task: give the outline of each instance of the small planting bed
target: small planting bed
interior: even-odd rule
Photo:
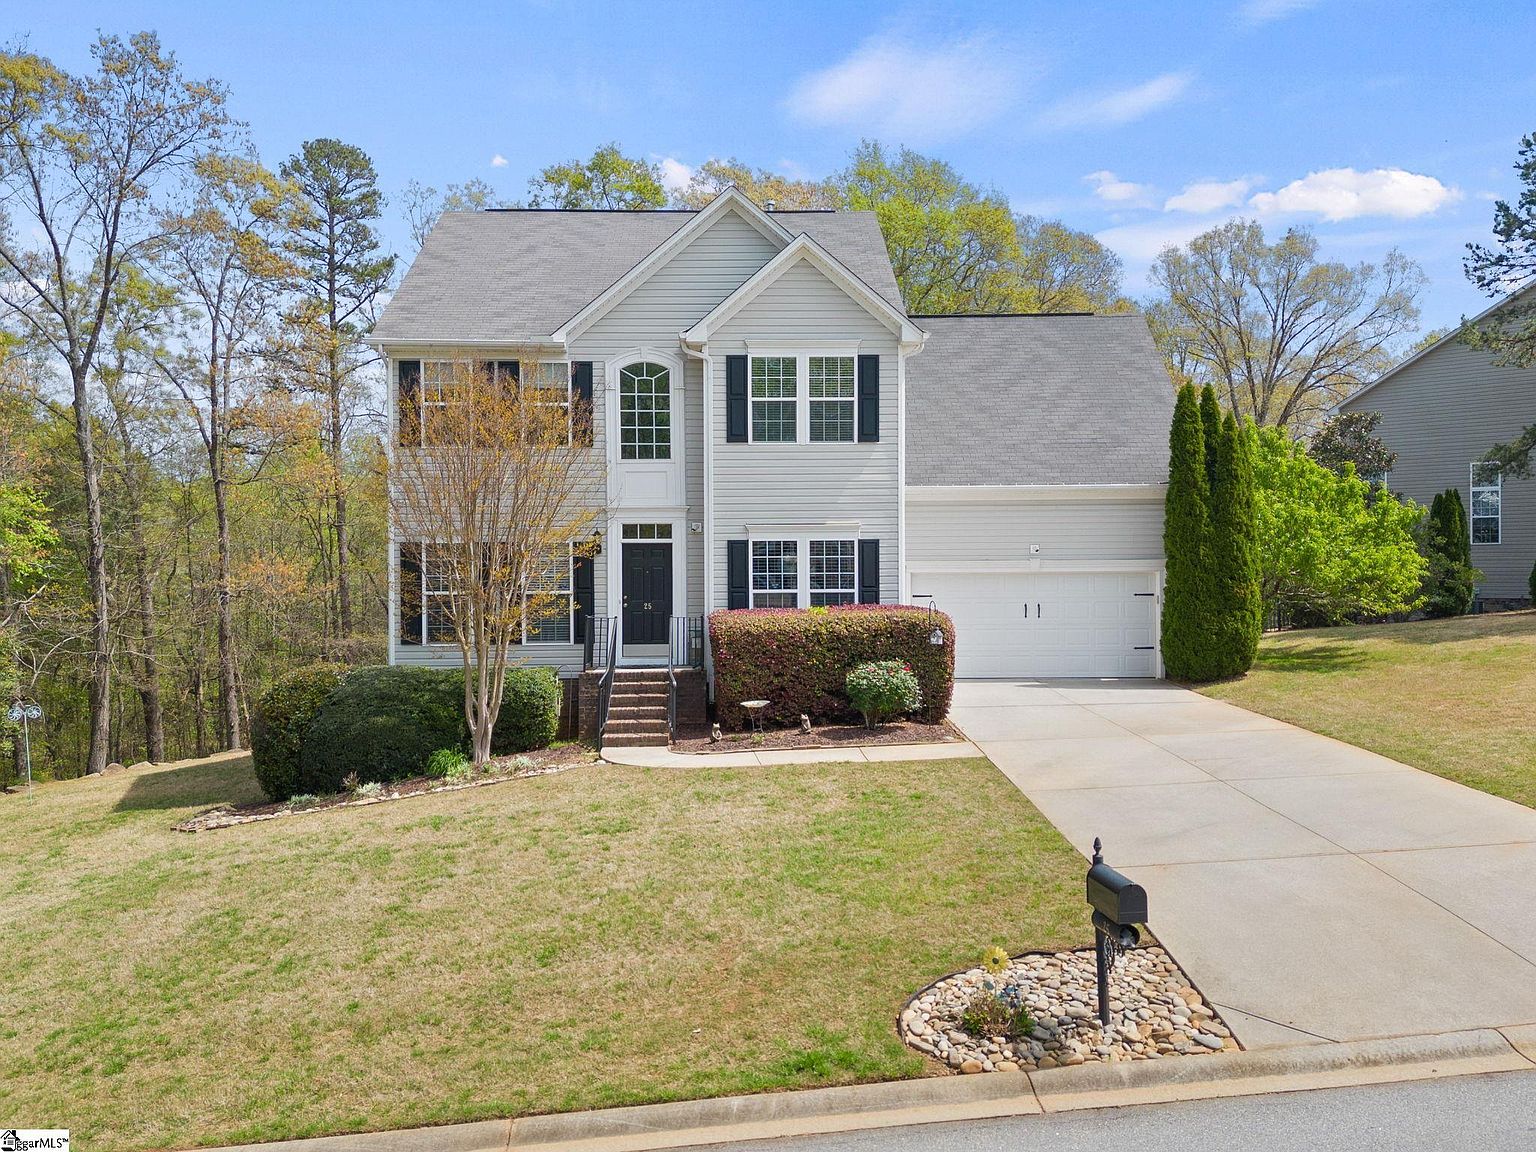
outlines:
[[[317,797],[295,797],[285,802],[264,801],[241,804],[227,804],[208,809],[174,826],[176,831],[199,832],[296,815],[308,814],[339,808],[363,806],[547,775],[595,761],[597,754],[583,745],[567,744],[520,755],[493,759],[484,771],[453,779],[423,775],[386,783],[366,785],[356,791]]]
[[[711,739],[708,729],[692,728],[681,730],[672,745],[674,751],[685,753],[711,753],[809,748],[824,748],[957,742],[966,739],[947,720],[933,725],[910,721],[898,721],[870,727],[859,724],[834,724],[815,726],[808,733],[796,728],[771,728],[761,732],[727,732],[717,742]]]
[[[917,994],[899,1016],[899,1032],[905,1044],[961,1073],[1044,1069],[1101,1061],[1147,1060],[1182,1055],[1202,1055],[1238,1047],[1231,1033],[1164,950],[1153,944],[1128,951],[1110,974],[1112,1025],[1106,1036],[1098,1020],[1095,952],[1091,949],[1021,955],[1008,960],[995,974],[981,967],[947,977]],[[999,992],[1014,984],[1029,1027],[1016,1029],[1013,1035],[974,1035],[967,1028],[966,1012],[990,985]]]

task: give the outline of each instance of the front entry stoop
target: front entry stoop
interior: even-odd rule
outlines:
[[[633,747],[666,747],[670,742],[668,723],[668,675],[665,669],[615,669],[607,720],[600,741],[602,745]],[[704,676],[700,669],[676,669],[678,722],[682,727],[706,723]]]

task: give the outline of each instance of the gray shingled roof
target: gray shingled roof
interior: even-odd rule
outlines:
[[[373,331],[373,338],[382,341],[519,341],[547,337],[686,223],[693,212],[511,211],[446,212],[437,222]],[[805,232],[898,309],[903,307],[875,216],[870,212],[777,212],[773,217],[793,235]]]
[[[1166,483],[1168,438],[1175,393],[1142,315],[1131,314],[913,318],[931,334],[922,352],[907,361],[907,483],[911,485],[1103,484]]]

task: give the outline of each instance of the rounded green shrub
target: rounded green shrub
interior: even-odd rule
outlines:
[[[264,794],[273,801],[286,801],[299,791],[301,746],[310,723],[349,673],[346,665],[319,663],[295,669],[277,678],[260,697],[252,721],[250,736],[252,754],[257,780]]]
[[[546,748],[557,736],[563,694],[558,675],[553,668],[520,666],[506,668],[501,705],[492,739],[492,753],[499,756]],[[457,691],[462,693],[463,677],[462,672],[444,673],[452,677]]]
[[[304,791],[322,794],[338,792],[349,773],[356,772],[359,783],[397,780],[420,775],[433,752],[446,748],[466,748],[468,736],[463,703],[462,676],[439,670],[397,667],[364,667],[353,671],[317,712],[302,741],[298,781]]]
[[[864,663],[855,667],[846,677],[846,689],[850,701],[870,727],[898,716],[916,711],[921,705],[922,698],[918,680],[906,663],[899,660],[884,660]]]

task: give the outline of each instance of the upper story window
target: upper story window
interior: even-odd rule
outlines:
[[[798,542],[794,540],[756,540],[751,542],[751,608],[781,607],[792,608],[798,605]]]
[[[496,389],[526,387],[536,403],[559,410],[564,415],[565,441],[569,444],[571,435],[571,371],[568,361],[539,361],[533,371],[521,371],[518,361],[425,360],[420,362],[419,395],[411,398],[410,404],[417,409],[415,422],[404,409],[400,412],[402,444],[416,444],[416,428],[420,428],[420,444],[445,444],[453,421],[449,415],[449,407],[473,387],[489,386]]]
[[[855,358],[851,356],[810,356],[808,372],[809,392],[809,432],[811,441],[852,442],[855,438]]]
[[[1501,473],[1498,465],[1475,461],[1470,467],[1471,482],[1470,534],[1472,544],[1499,544],[1501,540],[1501,516],[1502,508]]]
[[[750,363],[751,439],[755,442],[795,442],[797,438],[797,358],[793,356],[753,356]]]
[[[671,399],[669,370],[663,365],[642,361],[622,368],[619,374],[619,405],[620,457],[624,460],[671,460]]]
[[[525,386],[535,389],[532,394],[536,403],[558,410],[564,415],[566,443],[570,442],[571,428],[571,376],[569,363],[565,361],[540,361]]]

